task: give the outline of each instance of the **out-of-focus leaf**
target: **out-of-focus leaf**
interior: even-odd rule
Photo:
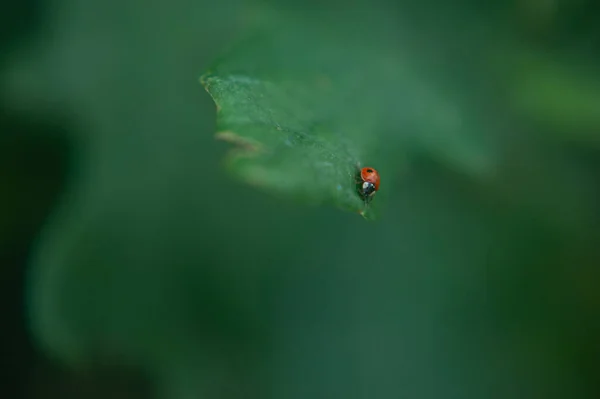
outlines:
[[[570,141],[590,142],[596,145],[600,143],[600,80],[595,74],[595,67],[574,64],[561,59],[558,54],[553,57],[542,57],[531,50],[518,58],[519,69],[513,82],[512,91],[512,105],[519,114],[536,121],[544,126],[551,126],[553,131],[559,131],[562,137]]]

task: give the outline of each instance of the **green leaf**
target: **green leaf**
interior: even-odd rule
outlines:
[[[226,162],[235,176],[248,183],[282,195],[296,197],[311,203],[325,203],[363,214],[364,206],[356,192],[354,178],[358,165],[376,167],[382,176],[381,188],[371,206],[378,209],[390,182],[405,171],[407,157],[416,150],[425,149],[474,174],[489,168],[491,157],[477,130],[469,128],[459,98],[455,98],[422,63],[416,62],[418,49],[398,41],[403,32],[382,14],[373,10],[353,10],[334,14],[320,13],[318,24],[309,19],[293,18],[285,13],[260,23],[260,27],[215,63],[200,79],[217,106],[218,137],[235,145]]]

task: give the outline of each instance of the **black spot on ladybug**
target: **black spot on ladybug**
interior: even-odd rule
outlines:
[[[373,170],[371,169],[367,169],[367,173],[373,173]]]

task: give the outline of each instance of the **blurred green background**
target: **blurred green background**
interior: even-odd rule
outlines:
[[[600,397],[600,318],[599,262],[600,180],[600,26],[593,20],[600,7],[590,0],[456,1],[347,2],[230,0],[204,1],[28,0],[3,4],[0,16],[0,292],[3,308],[0,340],[3,368],[0,397],[51,398],[500,398]],[[197,80],[216,57],[262,18],[278,18],[277,10],[312,25],[317,12],[331,14],[367,4],[397,23],[410,22],[408,37],[385,37],[423,50],[417,64],[436,72],[446,89],[459,93],[481,125],[473,139],[502,143],[494,173],[479,173],[462,166],[452,149],[414,152],[404,173],[382,172],[382,190],[389,190],[382,218],[374,224],[330,207],[315,207],[253,189],[227,175],[221,165],[229,145],[214,140],[216,108]],[[411,100],[412,93],[398,93],[398,105]],[[489,130],[502,133],[490,139]]]

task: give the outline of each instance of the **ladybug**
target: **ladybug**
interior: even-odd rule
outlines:
[[[365,203],[368,204],[373,198],[375,194],[379,188],[380,182],[380,177],[378,171],[371,167],[365,167],[358,170],[356,180],[358,193]]]

